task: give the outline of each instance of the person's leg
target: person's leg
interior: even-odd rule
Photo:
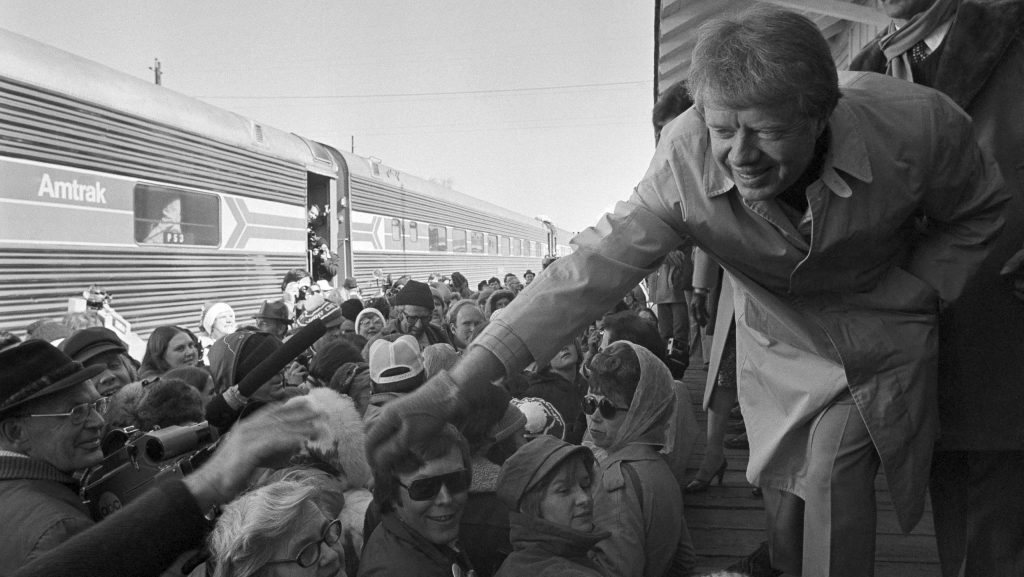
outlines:
[[[658,303],[656,306],[659,334],[667,344],[673,335],[673,326],[674,322],[672,304],[670,303]]]
[[[770,567],[794,576],[802,575],[804,532],[805,504],[803,500],[791,493],[766,486],[763,491],[768,537],[768,548],[770,552]]]
[[[966,553],[968,461],[968,453],[961,451],[937,451],[933,453],[929,486],[938,553],[942,577],[956,577],[960,575]]]
[[[1024,493],[1020,490],[1024,476],[1024,451],[980,451],[967,453],[968,464],[966,550],[965,577],[995,577],[1024,575]]]
[[[712,475],[716,473],[725,461],[724,446],[723,444],[729,419],[729,413],[737,398],[737,390],[733,387],[723,387],[719,386],[713,391],[707,414],[707,444],[705,456],[695,477],[697,480],[710,481]]]
[[[826,577],[870,577],[874,572],[876,524],[875,480],[880,461],[863,420],[849,395],[845,395],[841,400],[827,409],[814,423],[808,449],[807,475],[808,479],[805,500],[802,567],[804,574]]]

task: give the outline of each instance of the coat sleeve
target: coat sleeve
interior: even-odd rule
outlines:
[[[534,359],[550,359],[564,343],[568,342],[588,324],[598,318],[656,268],[667,253],[679,246],[683,235],[683,224],[678,204],[670,199],[680,196],[672,187],[670,155],[659,150],[651,168],[629,200],[617,204],[613,213],[604,215],[596,225],[585,230],[572,240],[575,250],[571,255],[558,259],[506,308],[499,319],[492,320],[471,345],[483,347],[502,361],[507,373],[518,372]]]
[[[967,282],[990,251],[992,243],[1004,226],[1003,209],[1009,197],[995,160],[977,145],[969,117],[946,97],[936,92],[937,105],[932,108],[934,116],[932,140],[935,144],[930,162],[932,176],[922,200],[922,207],[928,220],[924,236],[913,251],[908,268],[910,272],[936,289],[944,303],[951,303],[958,298]]]

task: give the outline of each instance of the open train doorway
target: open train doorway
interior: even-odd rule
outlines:
[[[307,268],[314,281],[325,280],[335,285],[335,278],[344,267],[334,249],[337,232],[336,202],[332,202],[332,197],[336,195],[335,180],[329,177],[313,173],[307,173],[306,217],[307,221],[307,249],[306,254]]]

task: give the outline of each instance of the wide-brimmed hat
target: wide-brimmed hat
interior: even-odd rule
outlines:
[[[8,414],[14,409],[34,400],[49,396],[71,388],[96,376],[105,370],[105,366],[97,365],[83,368],[82,364],[73,360],[54,346],[42,340],[30,340],[0,352],[0,414]]]
[[[59,349],[74,360],[83,364],[102,354],[113,352],[124,354],[128,352],[127,345],[111,330],[104,327],[90,327],[77,331],[60,343]]]
[[[254,316],[255,320],[264,319],[275,320],[289,324],[293,321],[291,320],[288,307],[283,301],[265,301],[261,306],[259,312]]]

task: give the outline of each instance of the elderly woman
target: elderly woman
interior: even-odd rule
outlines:
[[[355,329],[358,334],[370,340],[380,334],[386,323],[385,315],[377,309],[372,307],[366,307],[358,313],[355,319]]]
[[[595,481],[594,506],[597,526],[613,534],[597,545],[597,559],[609,575],[654,577],[663,575],[673,562],[682,531],[682,503],[679,485],[668,465],[658,453],[659,449],[671,444],[674,436],[672,429],[675,400],[672,377],[664,363],[648,350],[633,343],[618,341],[605,348],[595,356],[591,364],[590,388],[584,402],[589,432],[595,445],[607,455],[599,464]]]
[[[324,499],[325,488],[312,477],[293,475],[254,490],[240,497],[226,506],[209,538],[211,557],[207,564],[213,577],[271,577],[300,576],[333,577],[346,575],[341,521],[336,518],[339,512],[326,504],[337,499]]]
[[[235,332],[237,328],[234,311],[231,306],[223,302],[209,302],[204,305],[200,320],[200,330],[197,336],[203,352],[203,363],[208,363],[209,349],[215,341],[227,335]]]
[[[513,550],[496,573],[496,577],[516,577],[524,575],[535,577],[598,577],[604,575],[601,566],[592,559],[596,544],[611,534],[597,529],[593,517],[594,502],[591,493],[594,457],[588,448],[571,444],[551,436],[540,436],[523,446],[503,464],[497,480],[497,495],[508,508]]]
[[[139,378],[148,379],[160,376],[172,369],[198,365],[200,358],[198,341],[191,331],[181,327],[164,325],[156,328],[150,335],[139,373]]]
[[[365,544],[358,576],[389,576],[450,577],[454,575],[467,575],[471,569],[467,558],[456,543],[463,511],[467,502],[472,473],[468,443],[451,424],[443,426],[437,434],[426,438],[411,439],[396,451],[377,451],[375,446],[368,447],[374,480],[373,494],[382,514],[382,520]],[[415,418],[434,419],[431,415],[419,415]]]

